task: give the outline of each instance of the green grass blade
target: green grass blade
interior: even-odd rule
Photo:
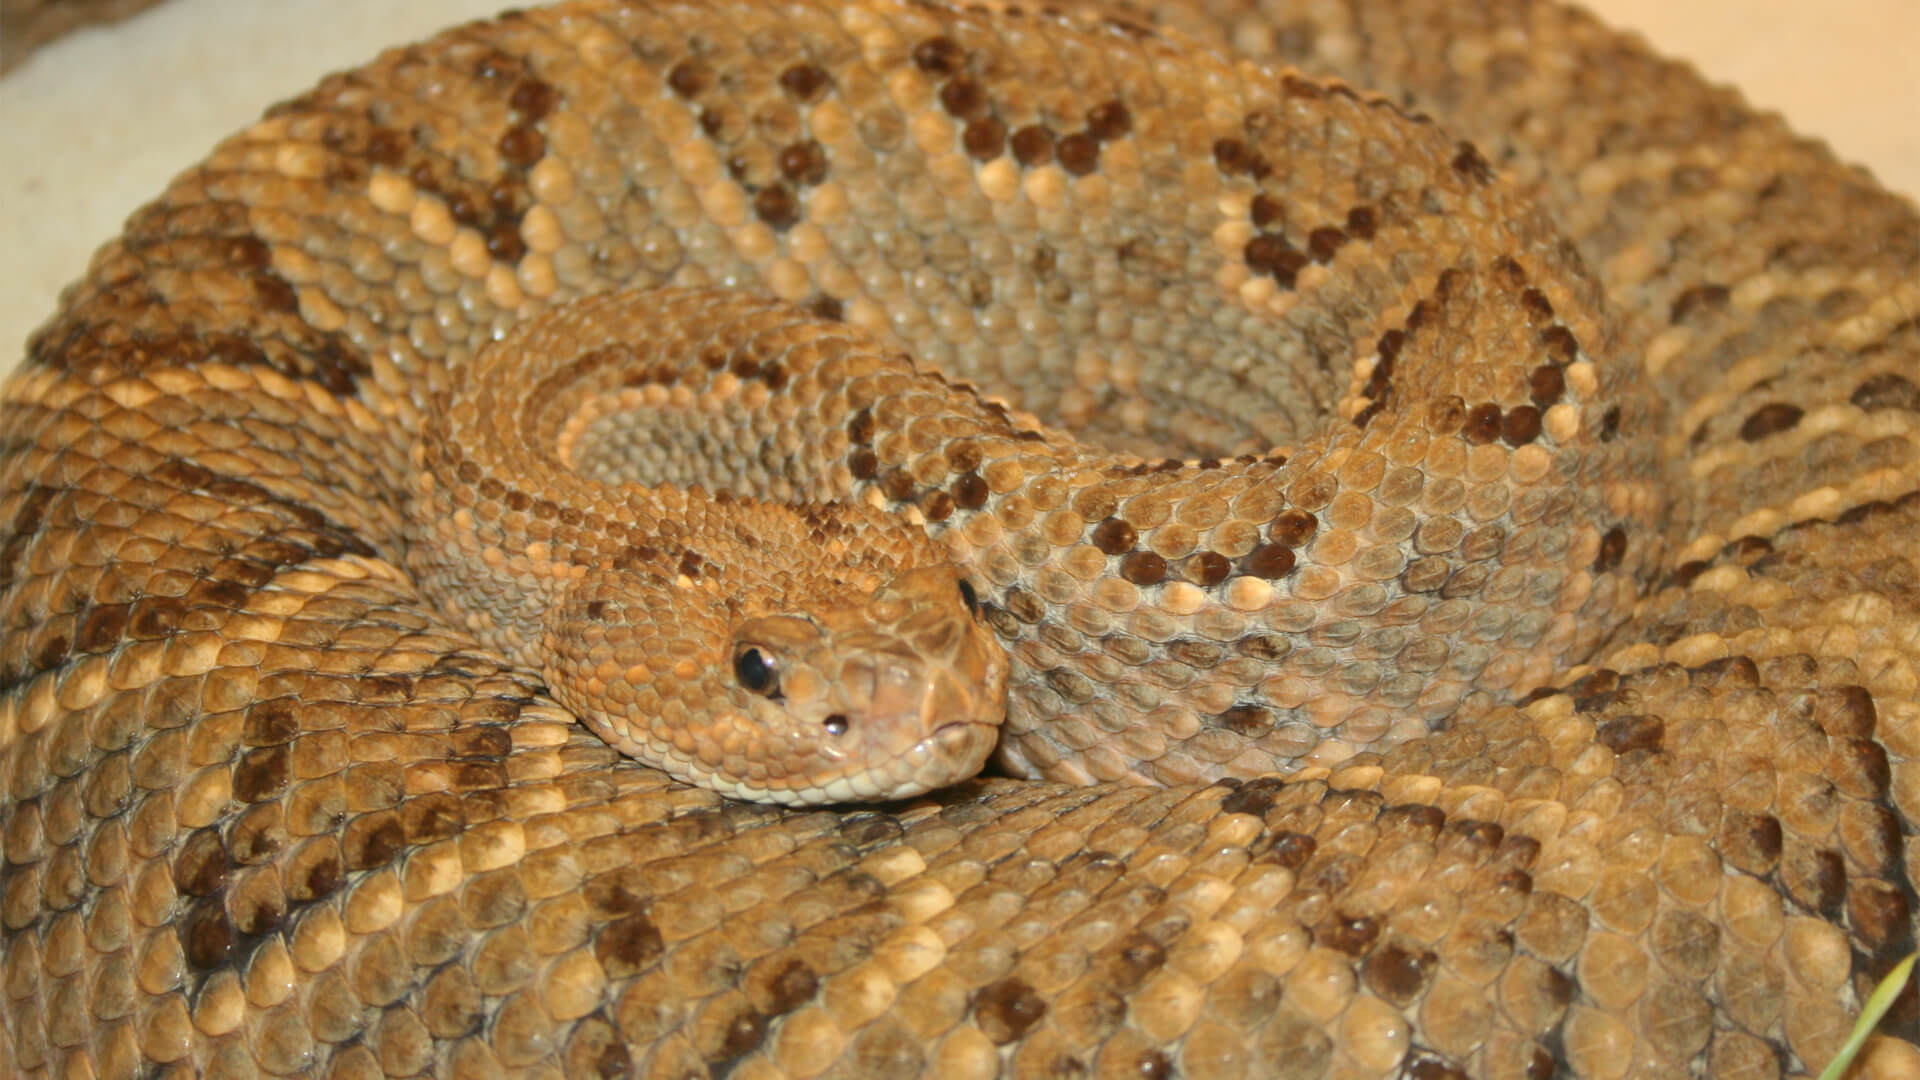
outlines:
[[[1906,958],[1884,977],[1869,996],[1846,1041],[1834,1059],[1820,1075],[1819,1080],[1838,1080],[1851,1064],[1869,1036],[1905,985],[1920,957],[1919,952]]]

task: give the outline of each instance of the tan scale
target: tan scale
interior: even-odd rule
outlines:
[[[743,2],[566,4],[465,27],[332,79],[215,149],[101,251],[7,384],[0,447],[0,1073],[27,1076],[1779,1076],[1818,1071],[1876,979],[1913,948],[1920,725],[1914,563],[1920,224],[1912,205],[1686,70],[1550,2],[1202,0],[1101,10]],[[862,591],[903,569],[946,603],[969,581],[1007,658],[1007,725],[998,776],[881,807],[796,811],[727,800],[618,753],[602,735],[686,715],[657,759],[710,785],[748,735],[721,735],[727,651],[669,667],[621,657],[586,608],[630,595],[538,590],[682,530],[721,557],[657,583],[758,614],[782,568],[844,553],[767,542],[825,514],[848,528]],[[685,325],[747,351],[717,371],[672,348],[617,391],[556,377],[543,414],[519,339],[651,355],[701,305],[736,317]],[[658,518],[538,537],[506,494],[531,476]],[[540,438],[491,446],[499,481],[421,476],[480,424],[531,415]],[[588,643],[527,655],[526,607],[482,611],[498,570]],[[1863,1075],[1920,1073],[1911,990],[1867,1048]],[[609,702],[661,702],[624,716],[567,694],[569,666]],[[832,340],[871,368],[824,372],[806,343]]]

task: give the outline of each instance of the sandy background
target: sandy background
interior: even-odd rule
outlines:
[[[222,136],[254,119],[265,105],[304,89],[322,74],[372,56],[378,49],[499,8],[503,0],[175,0],[118,26],[80,32],[39,53],[0,85],[0,370],[12,365],[28,332],[52,310],[60,287],[80,275],[91,252],[139,205]],[[1785,113],[1799,130],[1825,138],[1846,158],[1867,165],[1890,187],[1920,194],[1920,77],[1912,58],[1920,48],[1920,0],[1588,0],[1588,6],[1613,23],[1638,29],[1666,53],[1688,58],[1713,78],[1740,85],[1753,101]]]

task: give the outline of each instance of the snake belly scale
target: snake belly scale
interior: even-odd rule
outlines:
[[[1552,3],[1219,1],[1073,10],[862,3],[574,3],[467,26],[330,79],[223,144],[129,223],[30,343],[0,424],[0,972],[7,1071],[28,1076],[900,1076],[1791,1075],[1824,1065],[1870,984],[1913,947],[1920,576],[1914,566],[1920,228],[1913,207],[1698,77]],[[615,725],[476,600],[502,566],[613,566],[752,606],[751,537],[827,527],[863,555],[861,591],[898,570],[960,617],[931,633],[977,684],[1008,683],[999,776],[876,808],[802,812],[729,801],[618,755]],[[669,523],[636,540],[594,509],[471,471],[471,422],[535,396],[500,350],[589,311],[623,325],[577,349],[665,350],[548,424],[554,460],[515,469],[634,493]],[[1863,1066],[1890,1076],[1920,1070],[1910,989]],[[716,313],[739,349],[717,364],[688,347]],[[729,756],[687,745],[655,762],[685,777]],[[910,712],[948,712],[966,680],[943,673]],[[574,624],[608,620],[610,597],[560,597]]]

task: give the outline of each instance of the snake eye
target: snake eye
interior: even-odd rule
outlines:
[[[845,734],[849,727],[849,720],[844,714],[836,713],[826,717],[824,723],[825,729],[829,735],[838,737]]]
[[[958,583],[958,588],[962,599],[970,614],[976,617],[980,614],[980,604],[976,590],[968,580],[961,578]]]
[[[774,662],[761,649],[750,646],[739,651],[734,658],[734,672],[741,685],[749,691],[769,696],[776,696],[777,677]]]

